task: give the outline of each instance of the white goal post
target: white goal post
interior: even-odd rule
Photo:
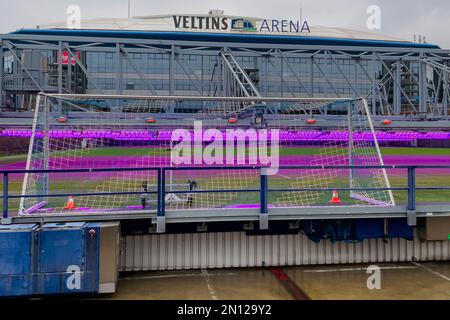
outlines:
[[[345,193],[344,205],[359,206],[393,206],[395,202],[386,169],[376,167],[384,164],[372,119],[365,99],[318,98],[233,97],[56,94],[39,94],[35,109],[26,166],[26,170],[39,169],[115,168],[140,168],[171,167],[170,155],[174,142],[171,135],[175,129],[184,129],[192,133],[194,121],[202,121],[204,129],[214,129],[225,132],[230,129],[280,130],[280,165],[335,166],[370,166],[374,168],[286,170],[270,178],[273,182],[288,189],[352,188],[359,189]],[[71,193],[140,192],[144,182],[156,186],[156,175],[145,171],[102,174],[65,174],[29,173],[23,177],[22,196],[42,195],[36,198],[21,197],[19,214],[25,215],[37,212],[64,213],[64,199],[45,197],[48,192]],[[235,169],[187,173],[183,172],[170,173],[168,188],[168,207],[173,209],[186,208],[213,208],[255,203],[254,197],[244,196],[240,192],[191,194],[186,186],[194,184],[202,189],[228,189],[243,190],[258,185],[258,180],[255,172]],[[79,210],[114,210],[138,207],[137,195],[132,194],[116,194],[111,196],[79,197],[75,199]],[[278,194],[273,200],[271,205],[279,207],[311,207],[329,205],[330,191],[291,191]],[[328,126],[322,128],[319,115],[325,110],[331,110],[336,115],[330,120],[322,120]],[[170,191],[186,191],[186,193],[170,193]]]

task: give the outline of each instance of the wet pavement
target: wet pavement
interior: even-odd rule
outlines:
[[[372,275],[367,273],[367,265],[304,266],[282,268],[287,276],[313,300],[341,299],[345,300],[368,299],[441,299],[450,300],[450,262],[423,263],[379,264],[381,277],[380,282],[381,289],[367,289],[367,280]],[[132,273],[122,274],[119,281],[117,293],[113,294],[100,296],[101,299],[131,299],[194,300],[198,299],[215,300],[228,299],[261,300],[294,299],[293,295],[286,289],[270,268],[259,269],[226,269]]]

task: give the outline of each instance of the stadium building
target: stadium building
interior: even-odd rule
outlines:
[[[278,20],[226,15],[221,10],[212,10],[208,14],[188,15],[181,14],[139,17],[128,19],[100,19],[81,21],[81,29],[68,29],[65,23],[42,26],[32,29],[23,29],[1,36],[1,51],[2,56],[0,90],[2,111],[26,111],[32,108],[36,92],[54,93],[164,95],[233,96],[294,97],[368,97],[373,115],[398,115],[448,117],[449,89],[449,52],[434,44],[418,43],[347,29],[310,26],[307,21]],[[227,73],[240,82],[241,92],[227,86]],[[184,104],[183,112],[196,112],[200,106]],[[328,109],[319,110],[326,115]]]
[[[173,15],[81,21],[81,29],[68,29],[64,23],[19,30],[0,36],[1,69],[0,156],[3,178],[3,215],[0,221],[0,237],[8,244],[1,253],[0,296],[72,293],[115,292],[118,271],[136,271],[448,260],[450,253],[449,156],[443,148],[426,149],[434,156],[428,157],[421,148],[385,148],[395,146],[444,147],[450,145],[449,96],[450,51],[433,44],[411,42],[352,30],[312,26],[306,21],[267,19],[227,15],[216,9],[205,15]],[[83,285],[66,287],[64,281],[79,272]],[[173,151],[185,146],[181,157],[184,162],[173,161]],[[268,148],[278,170],[269,175],[273,162],[265,162]]]

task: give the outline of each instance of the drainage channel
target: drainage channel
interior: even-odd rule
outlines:
[[[311,299],[305,291],[301,288],[286,274],[282,268],[272,268],[270,271],[277,279],[283,286],[290,295],[296,300],[311,300]]]

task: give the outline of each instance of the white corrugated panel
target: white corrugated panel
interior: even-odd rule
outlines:
[[[430,261],[449,260],[450,254],[450,241],[434,241],[422,242],[417,239],[410,241],[402,239],[390,239],[387,243],[382,239],[372,239],[356,243],[337,242],[333,243],[329,240],[323,240],[318,244],[311,241],[305,236],[300,234],[294,235],[246,236],[245,232],[229,232],[225,233],[169,234],[125,236],[121,238],[120,271],[137,271],[160,270],[213,268],[244,267],[281,266],[327,264],[339,264],[411,261],[413,257],[420,261]]]

